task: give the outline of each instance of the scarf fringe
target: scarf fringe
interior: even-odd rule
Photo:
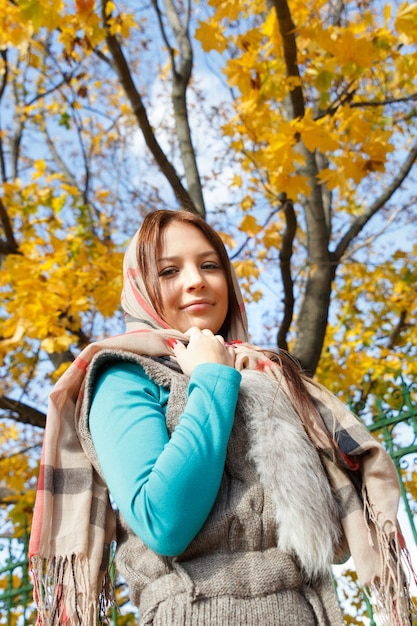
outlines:
[[[73,555],[44,559],[38,555],[30,556],[30,568],[34,585],[34,598],[38,611],[37,626],[79,626],[101,624],[105,623],[105,614],[114,601],[113,587],[108,572],[104,577],[101,591],[98,599],[91,591],[89,583],[89,563],[86,555]]]
[[[414,572],[408,552],[402,539],[400,529],[396,528],[394,532],[388,533],[378,519],[378,515],[374,511],[367,498],[365,489],[364,506],[369,521],[375,529],[376,539],[381,561],[381,577],[364,590],[367,595],[380,626],[411,626],[417,623],[417,607],[415,599],[410,594],[409,580],[411,576],[416,580],[416,576]]]

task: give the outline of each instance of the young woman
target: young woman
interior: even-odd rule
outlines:
[[[330,576],[330,562],[352,554],[362,583],[374,586],[392,624],[410,624],[408,598],[399,561],[400,552],[396,516],[399,494],[397,475],[389,456],[334,396],[302,376],[289,356],[269,354],[247,343],[246,321],[241,295],[224,247],[216,232],[199,217],[188,212],[158,211],[148,214],[125,254],[122,304],[126,318],[127,334],[89,345],[61,379],[51,395],[30,550],[40,624],[96,624],[98,599],[104,597],[109,545],[116,534],[116,563],[129,585],[131,601],[140,608],[140,625],[170,626],[248,624],[336,626],[343,623]],[[46,571],[47,591],[40,582]]]

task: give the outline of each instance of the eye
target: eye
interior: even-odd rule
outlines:
[[[211,270],[216,270],[221,269],[221,267],[219,263],[215,261],[207,261],[202,264],[202,269]]]
[[[159,271],[158,275],[160,276],[158,277],[168,277],[174,275],[178,270],[178,268],[171,266],[169,267],[163,268],[163,269]]]

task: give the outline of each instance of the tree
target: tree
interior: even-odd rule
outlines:
[[[211,0],[194,4],[181,0],[153,0],[147,4],[76,0],[75,5],[46,0],[27,3],[1,0],[0,71],[0,282],[2,291],[0,352],[2,379],[0,397],[3,476],[14,474],[10,462],[22,453],[21,485],[7,486],[6,504],[22,492],[28,494],[25,510],[29,510],[34,468],[27,448],[40,444],[47,391],[80,347],[96,337],[122,329],[119,307],[122,249],[148,209],[181,206],[205,216],[222,231],[248,299],[262,307],[261,290],[268,303],[262,339],[274,347],[289,348],[311,375],[315,373],[338,393],[366,400],[370,392],[387,393],[400,370],[413,380],[416,372],[413,332],[416,314],[415,184],[417,145],[415,131],[417,5],[365,2]]]
[[[248,192],[242,199],[242,208],[256,216],[256,204],[265,198],[272,209],[277,206],[283,222],[280,254],[285,306],[284,323],[279,329],[278,344],[285,348],[288,344],[288,330],[294,322],[294,277],[287,262],[294,247],[303,247],[303,284],[297,294],[300,301],[291,350],[311,373],[315,371],[320,358],[327,328],[329,309],[336,272],[341,264],[347,264],[349,254],[355,263],[355,251],[371,219],[383,231],[391,220],[410,219],[409,197],[398,206],[398,191],[412,171],[417,157],[417,144],[412,134],[415,122],[414,102],[416,95],[412,72],[401,70],[415,62],[416,8],[403,3],[392,17],[390,8],[367,3],[311,4],[279,0],[267,3],[210,2],[215,8],[210,21],[201,25],[197,33],[205,50],[217,50],[228,56],[224,71],[236,94],[235,106],[236,116],[225,127],[246,177]],[[415,302],[407,310],[401,329],[414,320]]]

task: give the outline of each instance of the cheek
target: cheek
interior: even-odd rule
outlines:
[[[224,281],[219,287],[218,292],[222,306],[224,315],[226,317],[228,310],[229,307],[228,302],[228,289],[226,281]]]
[[[164,308],[168,308],[174,304],[176,297],[176,292],[175,287],[173,281],[167,282],[164,281],[160,287],[161,298]]]
[[[219,292],[223,301],[226,303],[228,302],[228,292],[229,294],[227,282],[225,278],[224,277],[219,286]]]

